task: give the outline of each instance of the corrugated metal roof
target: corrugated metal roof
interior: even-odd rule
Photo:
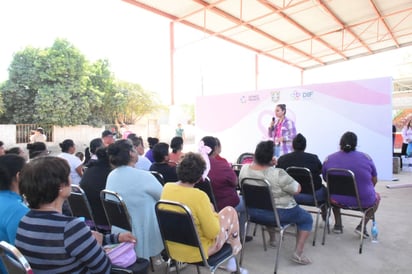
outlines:
[[[124,1],[166,17],[172,21],[181,23],[247,48],[261,54],[303,70],[309,69],[397,48],[412,45],[412,0],[266,0],[122,0]]]

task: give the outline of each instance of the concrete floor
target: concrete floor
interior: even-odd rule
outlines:
[[[343,216],[344,234],[327,234],[325,246],[321,244],[323,228],[318,229],[318,235],[316,246],[312,246],[312,235],[308,240],[305,246],[305,254],[312,259],[313,263],[305,266],[295,264],[290,259],[293,253],[296,238],[291,234],[286,234],[279,259],[278,274],[322,273],[350,273],[357,274],[372,273],[376,274],[399,273],[412,273],[412,238],[408,233],[412,227],[412,188],[398,188],[388,189],[385,185],[399,185],[412,182],[412,172],[403,171],[399,174],[393,174],[399,181],[379,181],[376,187],[381,196],[381,204],[376,214],[376,218],[379,231],[379,243],[373,243],[369,240],[364,241],[362,254],[358,254],[359,238],[353,231],[360,219],[356,218]],[[245,254],[243,266],[249,270],[249,274],[260,274],[273,273],[276,250],[270,248],[265,252],[263,248],[262,238],[259,231],[252,241],[245,244]],[[195,267],[189,266],[180,271],[183,274],[197,273]],[[155,272],[148,272],[157,274],[164,273],[165,266],[156,266]],[[202,273],[208,273],[207,269],[202,269]],[[228,273],[220,270],[215,273]],[[331,220],[332,226],[334,221],[332,216]],[[370,223],[367,230],[370,231]],[[289,229],[292,233],[294,229]]]

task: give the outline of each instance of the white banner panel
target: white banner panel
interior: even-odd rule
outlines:
[[[373,159],[377,167],[379,180],[392,180],[392,78],[378,78],[374,79],[318,84],[295,87],[264,90],[249,92],[197,97],[196,114],[196,134],[198,141],[204,136],[209,135],[217,137],[222,141],[222,155],[230,162],[235,162],[238,156],[244,152],[253,152],[259,141],[268,139],[267,129],[274,114],[275,106],[280,103],[285,104],[287,109],[286,116],[295,122],[297,133],[302,133],[307,139],[307,152],[314,153],[323,161],[327,155],[339,150],[339,139],[345,131],[351,131],[358,135],[358,145],[357,150],[368,153]]]

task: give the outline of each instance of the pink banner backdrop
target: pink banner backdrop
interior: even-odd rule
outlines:
[[[280,103],[286,104],[287,110],[286,116],[295,122],[297,131],[303,134],[307,139],[307,151],[318,155],[322,161],[329,153],[337,152],[340,136],[347,131],[354,131],[358,136],[358,150],[363,151],[371,155],[377,166],[379,179],[392,179],[392,139],[391,134],[392,112],[392,78],[378,78],[372,79],[342,82],[318,84],[297,87],[279,88],[247,92],[198,97],[196,107],[196,135],[199,139],[206,135],[216,136],[221,140],[223,148],[222,155],[232,162],[243,152],[253,152],[258,141],[267,139],[267,128],[274,114],[275,106]]]

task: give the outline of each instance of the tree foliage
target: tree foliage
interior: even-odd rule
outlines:
[[[57,38],[51,48],[39,49],[28,47],[21,51],[16,53],[9,67],[9,79],[0,86],[0,116],[2,112],[2,99],[4,104],[3,122],[12,123],[38,123],[64,126],[81,124],[100,125],[107,123],[115,123],[119,121],[127,123],[134,123],[144,115],[154,110],[157,105],[154,94],[146,91],[138,84],[116,81],[111,71],[108,60],[98,60],[91,64],[81,52],[66,40]]]

